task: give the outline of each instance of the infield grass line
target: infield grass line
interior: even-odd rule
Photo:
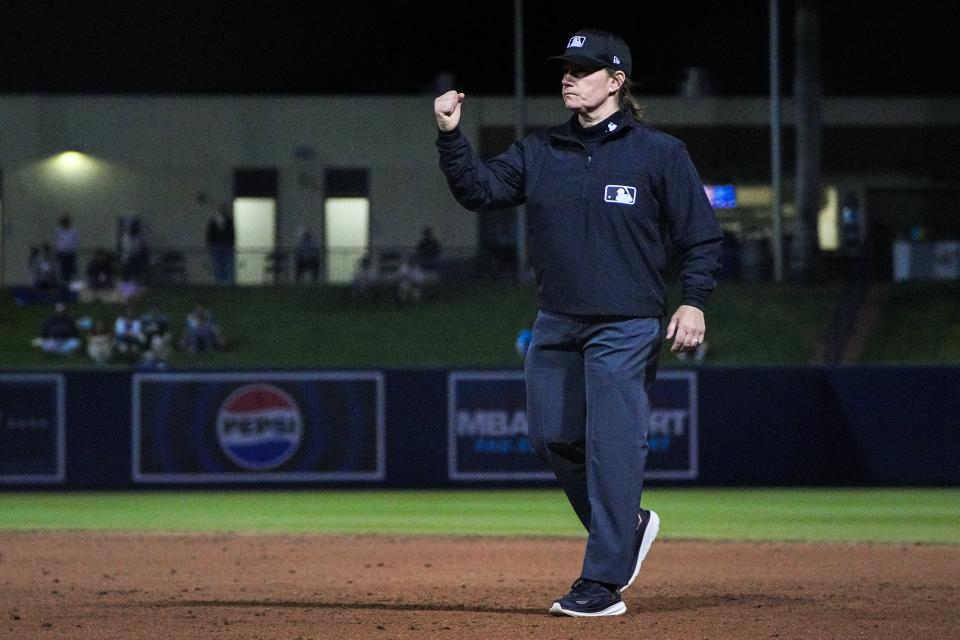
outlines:
[[[0,530],[69,530],[159,532],[195,532],[478,535],[584,537],[584,532],[559,489],[405,491],[356,490],[75,492],[0,492]],[[960,544],[960,489],[682,489],[652,488],[644,493],[644,506],[659,511],[662,521],[661,535],[664,539],[701,540],[819,541]]]

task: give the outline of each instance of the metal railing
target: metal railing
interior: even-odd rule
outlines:
[[[397,246],[362,248],[345,247],[332,249],[319,248],[309,256],[302,255],[296,247],[256,248],[218,251],[196,246],[152,246],[136,259],[124,263],[115,251],[109,250],[115,280],[131,279],[153,285],[172,284],[208,285],[222,284],[257,285],[293,284],[308,285],[347,284],[353,281],[360,269],[390,270],[403,263],[414,264],[434,272],[444,281],[457,281],[514,277],[516,270],[516,261],[511,247],[445,247],[437,258],[426,260],[417,258],[415,247]],[[86,279],[88,266],[97,249],[85,247],[77,253],[77,279]]]

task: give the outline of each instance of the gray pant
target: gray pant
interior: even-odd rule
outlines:
[[[655,378],[661,339],[661,319],[641,318],[567,316],[540,311],[533,329],[532,340],[525,359],[529,430],[529,437],[537,453],[555,473],[570,502],[589,535],[582,572],[584,578],[621,585],[631,577],[637,518],[648,446],[647,440],[650,412],[648,395]]]

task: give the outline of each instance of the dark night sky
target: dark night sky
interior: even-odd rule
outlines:
[[[40,0],[0,4],[0,89],[1,93],[170,94],[415,94],[425,92],[439,72],[453,72],[458,89],[472,94],[507,94],[513,92],[512,1],[479,2],[267,2],[248,4],[194,0],[190,2],[51,2]],[[711,72],[715,93],[722,95],[762,95],[768,92],[767,1],[691,2],[579,2],[528,0],[525,5],[527,92],[534,95],[553,94],[559,86],[558,70],[543,59],[561,51],[568,37],[580,27],[606,28],[622,34],[634,48],[634,75],[646,95],[674,95],[688,65],[703,66]],[[888,3],[840,0],[821,3],[822,69],[825,95],[960,96],[958,20],[951,18],[947,2]],[[783,91],[789,93],[792,74],[792,0],[781,0]]]

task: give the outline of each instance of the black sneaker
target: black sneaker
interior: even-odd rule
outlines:
[[[631,578],[620,590],[626,590],[635,580],[640,570],[643,561],[647,555],[653,542],[657,535],[660,527],[660,518],[656,512],[640,509],[638,516],[638,523],[636,533],[636,538],[634,556],[634,564]]]
[[[626,610],[626,606],[621,599],[619,589],[612,591],[598,582],[581,578],[574,582],[569,593],[565,596],[555,601],[551,607],[550,613],[554,615],[563,615],[581,617],[587,617],[610,616],[623,614]]]

